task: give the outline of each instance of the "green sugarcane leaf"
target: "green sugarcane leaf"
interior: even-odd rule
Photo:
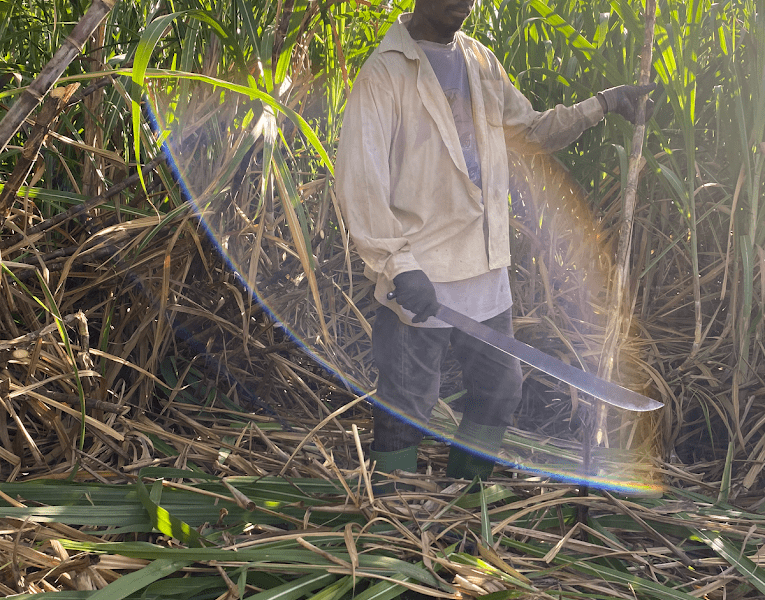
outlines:
[[[246,597],[245,600],[297,600],[306,594],[318,588],[330,585],[337,579],[337,575],[325,573],[319,574],[312,574],[267,590]]]
[[[765,593],[765,570],[757,565],[750,559],[744,555],[744,549],[735,546],[716,532],[703,530],[694,529],[694,537],[706,544],[722,558],[732,566],[748,581],[762,593]]]
[[[90,590],[86,591],[77,591],[63,590],[65,591],[48,592],[36,594],[21,594],[12,596],[14,600],[88,600],[95,592]]]
[[[639,596],[643,595],[661,600],[699,600],[694,596],[653,581],[592,563],[558,555],[553,560],[554,564],[565,565],[571,569],[600,579],[604,581],[623,586]],[[506,538],[502,541],[509,546],[528,553],[533,556],[544,557],[549,549],[533,544],[527,544]]]
[[[168,576],[193,563],[193,561],[173,559],[157,559],[142,569],[122,576],[112,583],[98,591],[88,598],[91,600],[121,600],[160,579]]]
[[[308,598],[308,600],[337,600],[344,596],[354,588],[359,579],[349,576],[345,576],[334,583]]]
[[[731,440],[729,442],[723,474],[720,485],[720,489],[718,497],[718,503],[726,503],[728,502],[731,485],[732,469],[733,458],[735,451],[735,443]]]
[[[176,70],[147,69],[143,76],[147,79],[186,79],[208,83],[261,101],[276,111],[281,112],[292,121],[317,153],[322,163],[330,173],[334,175],[334,166],[326,150],[313,129],[299,114],[267,93],[255,88],[232,83],[215,77],[193,73],[188,73]],[[130,69],[122,69],[114,72],[125,75],[130,75],[134,72]]]
[[[488,546],[493,546],[493,537],[491,531],[491,520],[488,511],[487,495],[485,487],[481,485],[480,493],[481,509],[481,536],[484,543]]]
[[[137,487],[138,497],[148,514],[154,528],[163,533],[195,548],[202,547],[206,541],[200,534],[186,523],[171,514],[166,510],[153,501],[149,492],[141,480],[141,474],[136,483]]]
[[[583,59],[595,63],[603,71],[610,82],[614,84],[623,82],[624,77],[614,65],[604,58],[599,49],[595,47],[543,0],[530,0],[529,5],[541,15],[547,23],[563,35],[569,47],[580,54]]]
[[[185,578],[172,577],[165,579],[161,579],[148,585],[141,594],[142,598],[152,598],[166,600],[174,598],[180,600],[193,599],[205,592],[218,595],[212,597],[218,597],[227,591],[227,585],[217,573],[215,575],[205,576],[196,576]]]

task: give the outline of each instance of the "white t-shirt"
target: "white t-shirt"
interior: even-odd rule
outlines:
[[[418,44],[425,54],[442,88],[451,108],[471,182],[481,189],[481,175],[480,158],[476,140],[471,97],[465,61],[456,40],[446,45],[418,39]],[[513,305],[507,269],[501,268],[464,280],[452,282],[433,282],[439,302],[478,321],[484,321],[509,309]],[[412,314],[393,300],[386,303],[407,324],[422,327],[450,327],[450,325],[432,317],[424,323],[411,323]]]

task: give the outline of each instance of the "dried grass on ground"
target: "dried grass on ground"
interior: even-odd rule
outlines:
[[[607,456],[618,468],[638,456],[652,464],[651,477],[668,485],[664,499],[623,499],[595,490],[583,497],[578,487],[500,469],[482,494],[466,495],[443,476],[448,448],[433,440],[422,445],[415,492],[378,498],[369,486],[370,411],[365,401],[310,357],[249,293],[187,209],[164,223],[158,215],[123,221],[118,212],[93,210],[85,221],[70,220],[20,242],[3,241],[3,321],[12,335],[0,342],[3,373],[0,448],[2,480],[20,483],[0,485],[6,506],[0,547],[4,593],[99,589],[165,555],[181,574],[212,579],[236,596],[233,576],[249,564],[292,583],[311,570],[332,574],[327,586],[356,576],[362,589],[381,584],[446,598],[511,590],[521,596],[594,594],[612,597],[724,597],[762,588],[756,549],[765,532],[759,515],[762,487],[746,479],[760,464],[732,468],[713,447],[706,462],[678,463],[665,443],[682,393],[654,374],[647,348],[664,345],[643,331],[622,346],[625,383],[647,382],[641,390],[666,400],[665,414],[636,421],[609,412],[602,422],[608,446],[629,449],[633,454]],[[576,230],[582,197],[554,162],[533,169],[548,169],[546,188],[566,189],[567,206],[551,207],[529,193],[534,182],[519,182],[516,229],[514,286],[518,337],[554,354],[590,364],[596,361],[609,274],[599,230]],[[318,279],[329,334],[325,357],[348,368],[357,382],[372,387],[367,329],[374,312],[360,266],[338,238],[319,249]],[[517,430],[508,433],[506,452],[542,464],[566,456],[572,466],[583,453],[578,417],[587,403],[530,372]],[[261,296],[305,338],[320,336],[319,315],[312,308],[299,260],[284,258],[292,243],[287,230],[263,242],[254,223],[226,231],[229,254],[252,257],[254,242],[263,243],[258,280]],[[155,521],[157,504],[194,530],[179,533]],[[45,220],[17,209],[8,224],[21,232]],[[420,565],[398,587],[387,580],[404,564]],[[221,551],[212,558],[181,551],[201,545]],[[460,390],[455,371],[445,376],[444,395]],[[147,172],[149,189],[161,194],[161,179]],[[442,404],[436,420],[449,426],[451,412]],[[244,580],[245,590],[268,589],[266,582]],[[281,560],[267,553],[272,546],[284,549]],[[57,328],[53,314],[61,315],[66,336]],[[153,541],[150,552],[134,540]],[[59,489],[42,480],[69,482]]]

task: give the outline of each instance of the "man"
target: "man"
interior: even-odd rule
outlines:
[[[346,108],[336,167],[338,197],[351,235],[365,264],[365,274],[376,281],[375,297],[381,304],[373,328],[373,353],[379,375],[371,458],[380,472],[416,471],[417,447],[438,397],[441,364],[450,343],[461,365],[468,399],[456,440],[487,455],[495,455],[520,399],[522,379],[519,361],[433,318],[440,302],[508,335],[512,335],[511,298],[507,269],[509,264],[508,149],[521,153],[550,152],[567,146],[611,110],[634,122],[637,99],[653,87],[616,86],[571,107],[559,106],[540,114],[511,83],[497,59],[486,47],[458,31],[472,10],[474,0],[418,0],[413,13],[401,16],[361,69]],[[446,473],[451,477],[486,478],[491,472],[494,462],[453,445]]]

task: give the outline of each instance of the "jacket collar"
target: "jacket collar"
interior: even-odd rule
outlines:
[[[391,26],[378,47],[378,53],[393,51],[403,53],[409,60],[420,60],[416,43],[409,34],[406,25],[411,20],[413,13],[406,13],[399,16],[395,23]]]

